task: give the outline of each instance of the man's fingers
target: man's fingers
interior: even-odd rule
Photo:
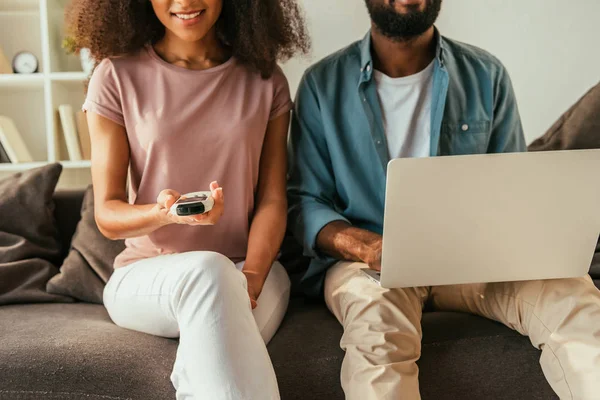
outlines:
[[[379,263],[377,264],[373,264],[375,265],[370,266],[370,268],[378,272],[381,272],[381,264]]]

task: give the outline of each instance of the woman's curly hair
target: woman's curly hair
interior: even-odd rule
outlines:
[[[302,13],[295,0],[223,0],[223,11],[217,23],[218,36],[232,49],[233,56],[246,65],[260,72],[264,78],[271,76],[277,62],[287,60],[298,52],[306,54],[311,46]],[[95,60],[100,61],[105,58],[125,55],[135,53],[146,45],[155,43],[163,37],[165,28],[156,16],[149,0],[72,0],[66,12],[67,31],[74,41],[76,49],[89,48]]]

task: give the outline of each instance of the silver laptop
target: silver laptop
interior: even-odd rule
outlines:
[[[577,277],[588,273],[600,231],[600,150],[595,150],[438,157],[417,159],[397,159],[390,162],[388,169],[381,274],[367,272],[385,288],[394,288]]]

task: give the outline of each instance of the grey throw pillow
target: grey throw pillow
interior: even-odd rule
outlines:
[[[45,288],[48,280],[59,272],[55,265],[59,262],[61,250],[59,236],[54,217],[54,203],[52,197],[62,170],[61,164],[52,164],[40,168],[18,173],[0,181],[0,305],[20,303],[49,302],[69,302],[70,298],[46,293]]]
[[[97,226],[94,216],[94,201],[93,190],[91,186],[86,191],[81,211],[81,218],[71,243],[71,249],[60,269],[60,273],[52,278],[48,283],[46,288],[49,293],[62,294],[86,302],[102,304],[102,295],[104,287],[113,272],[113,265],[115,257],[125,249],[124,241],[112,241],[103,236]]]

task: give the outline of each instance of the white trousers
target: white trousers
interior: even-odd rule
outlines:
[[[251,309],[245,275],[241,272],[244,263],[235,264],[225,256],[211,252],[191,252],[179,254],[166,255],[140,261],[126,267],[116,269],[104,289],[104,304],[112,320],[121,327],[167,338],[181,338],[171,379],[177,393],[177,400],[271,400],[280,398],[275,373],[267,351],[266,345],[278,328],[287,309],[290,291],[290,281],[283,267],[276,262],[269,273],[255,310]]]

